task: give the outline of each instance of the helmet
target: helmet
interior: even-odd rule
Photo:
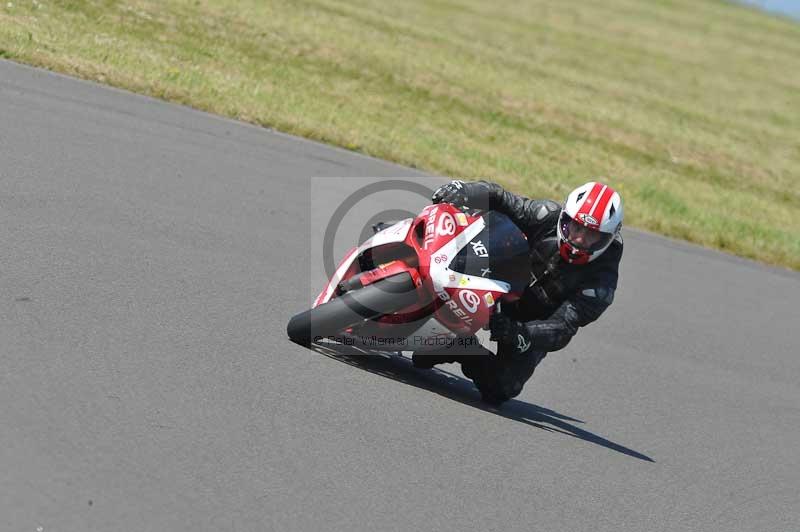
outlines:
[[[561,211],[557,229],[559,240],[559,251],[562,258],[572,264],[585,264],[599,257],[610,245],[619,232],[622,225],[623,215],[623,207],[620,195],[610,187],[598,182],[588,182],[570,193]]]

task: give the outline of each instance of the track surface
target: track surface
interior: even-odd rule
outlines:
[[[285,340],[285,321],[309,304],[309,293],[321,285],[312,236],[322,232],[320,217],[309,213],[320,195],[338,201],[343,186],[337,179],[308,181],[310,176],[414,176],[414,171],[175,106],[0,61],[0,488],[0,530],[87,531],[347,530],[784,531],[800,529],[800,405],[799,276],[639,232],[627,231],[621,286],[614,307],[563,351],[549,357],[520,397],[497,412],[485,409],[452,364],[432,372],[415,371],[402,359],[322,356]],[[418,211],[423,200],[403,195],[397,205]],[[358,231],[357,222],[346,222],[340,231]]]

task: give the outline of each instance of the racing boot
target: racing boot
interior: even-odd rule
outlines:
[[[499,356],[492,357],[479,363],[472,362],[472,367],[462,365],[462,372],[472,380],[480,393],[483,401],[493,406],[498,406],[520,394],[525,384],[532,376],[537,366],[545,357],[547,353],[535,352],[525,357]]]

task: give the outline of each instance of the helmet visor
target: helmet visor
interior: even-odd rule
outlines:
[[[608,245],[614,237],[614,234],[599,231],[586,226],[576,221],[565,212],[562,212],[560,220],[560,227],[563,238],[572,246],[577,249],[589,252],[594,252],[602,249]]]

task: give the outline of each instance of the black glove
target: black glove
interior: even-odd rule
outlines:
[[[489,198],[490,190],[488,185],[483,182],[466,182],[458,180],[454,180],[444,185],[435,191],[431,199],[434,204],[441,203],[450,203],[456,206],[460,207],[464,206],[482,209],[489,209]]]
[[[490,339],[504,345],[515,348],[515,355],[521,355],[528,353],[533,345],[527,328],[521,323],[499,312],[495,312],[490,317],[489,327],[491,332]]]

